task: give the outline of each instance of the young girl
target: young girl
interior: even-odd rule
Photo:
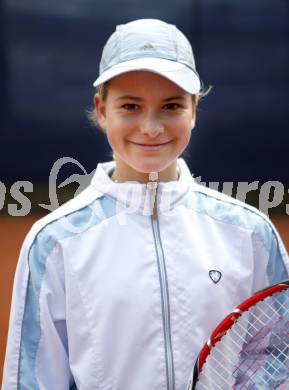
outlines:
[[[25,240],[16,273],[4,373],[3,390],[29,389],[62,390],[68,389],[91,390],[185,390],[195,357],[214,326],[238,303],[266,285],[288,277],[289,263],[283,244],[271,223],[258,211],[247,205],[199,185],[194,181],[184,160],[179,157],[189,143],[191,132],[195,125],[197,103],[202,93],[191,47],[185,36],[174,26],[155,19],[143,19],[118,26],[104,47],[100,67],[100,75],[93,85],[99,89],[94,98],[95,110],[91,115],[106,134],[114,155],[114,161],[99,164],[90,186],[78,196],[35,224]]]

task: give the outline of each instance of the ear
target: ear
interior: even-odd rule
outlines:
[[[97,94],[95,94],[93,99],[98,123],[101,128],[101,129],[105,131],[106,127],[106,105],[104,100]]]
[[[191,124],[191,128],[194,129],[196,121],[196,114],[197,104],[194,103],[192,109],[192,117]]]

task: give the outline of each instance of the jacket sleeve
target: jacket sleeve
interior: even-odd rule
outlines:
[[[14,283],[6,353],[3,374],[2,390],[27,390],[46,389],[63,390],[73,388],[74,382],[69,367],[68,348],[65,313],[65,299],[64,270],[60,246],[56,244],[44,230],[36,235],[29,234],[24,243],[20,255],[16,271]]]
[[[289,275],[289,260],[287,252],[283,243],[276,229],[272,223],[266,220],[259,220],[255,227],[252,237],[252,248],[254,263],[254,267],[252,271],[253,282],[252,289],[252,293],[285,279],[288,279]]]

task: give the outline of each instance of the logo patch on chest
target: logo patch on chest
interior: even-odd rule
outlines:
[[[222,273],[220,271],[216,270],[210,270],[209,272],[209,276],[212,281],[216,284],[219,282],[222,276]]]

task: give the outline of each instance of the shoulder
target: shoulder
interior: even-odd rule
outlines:
[[[91,186],[88,186],[84,191],[49,214],[35,222],[25,239],[24,246],[28,252],[32,249],[41,248],[41,252],[50,252],[55,246],[57,242],[68,237],[79,235],[107,217],[107,214],[103,210],[102,204],[103,194],[97,191]]]
[[[272,244],[272,240],[276,240],[277,242],[281,242],[279,235],[274,226],[268,217],[257,209],[245,203],[227,195],[206,187],[195,182],[189,197],[189,207],[195,211],[217,222],[223,223],[241,228],[250,233],[265,246],[268,252]]]

